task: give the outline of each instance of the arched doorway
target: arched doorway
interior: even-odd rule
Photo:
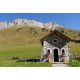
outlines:
[[[58,49],[54,49],[54,62],[59,62],[59,60]]]

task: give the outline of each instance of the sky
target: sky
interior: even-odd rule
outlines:
[[[0,22],[4,22],[4,21],[8,22],[12,22],[13,20],[18,18],[27,19],[32,19],[45,23],[50,22],[54,22],[58,24],[67,28],[73,29],[80,30],[80,13],[0,13]]]

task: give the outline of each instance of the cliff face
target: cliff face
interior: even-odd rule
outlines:
[[[57,24],[51,22],[47,23],[45,23],[39,22],[35,20],[23,19],[16,19],[14,20],[13,21],[8,23],[6,22],[0,22],[0,30],[3,29],[10,28],[14,26],[19,27],[27,26],[37,28],[35,27],[45,28],[51,30],[52,29],[53,30],[58,27],[62,27]]]

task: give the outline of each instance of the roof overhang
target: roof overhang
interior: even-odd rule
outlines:
[[[43,41],[44,41],[48,38],[54,35],[55,34],[66,39],[68,42],[71,41],[71,38],[70,38],[57,30],[55,30],[49,33],[49,34],[45,36],[40,40],[42,45],[43,45]]]

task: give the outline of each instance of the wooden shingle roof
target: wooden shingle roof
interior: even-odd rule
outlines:
[[[70,38],[57,30],[55,30],[49,33],[49,34],[45,36],[41,39],[41,43],[43,43],[43,41],[47,39],[48,38],[49,38],[55,34],[61,37],[66,39],[67,41],[71,41],[71,38]]]

